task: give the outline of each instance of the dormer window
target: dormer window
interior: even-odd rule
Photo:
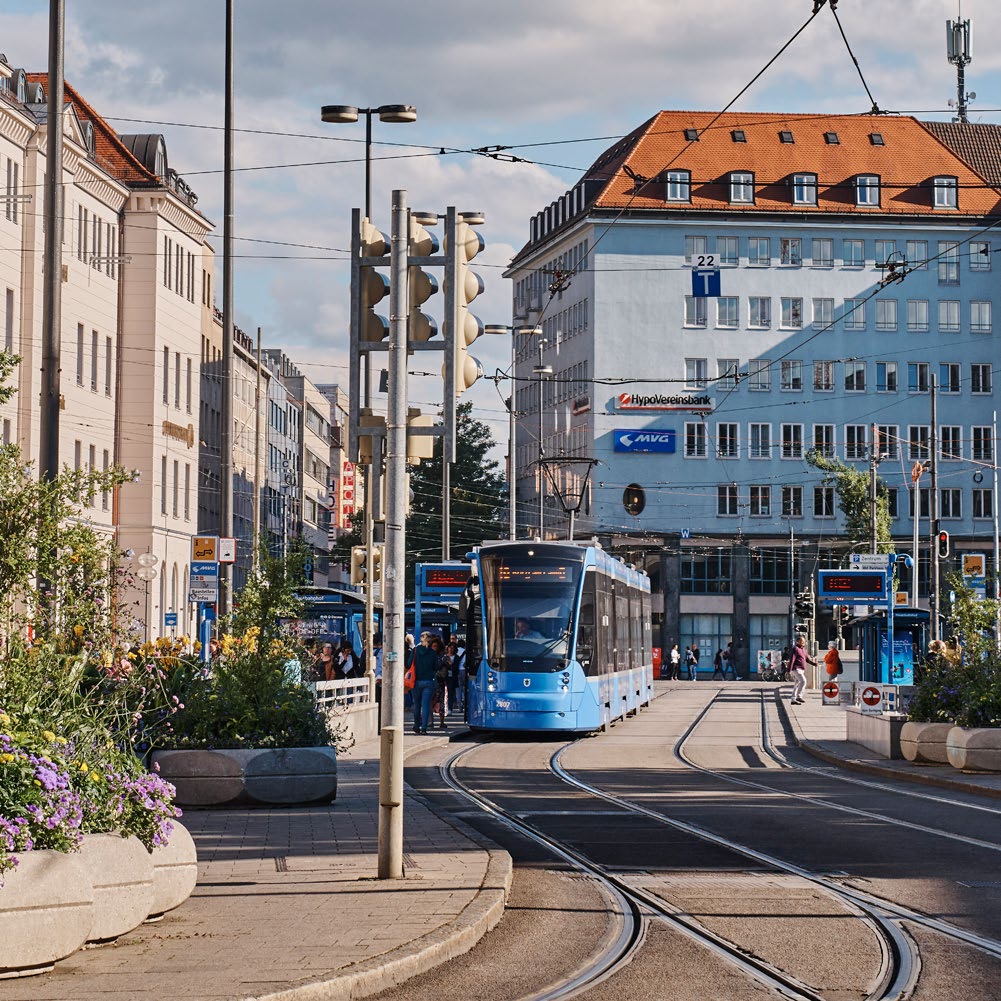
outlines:
[[[699,133],[698,129],[692,128],[684,129],[684,135],[687,142],[695,142],[699,141]]]
[[[792,184],[793,192],[793,204],[800,205],[817,205],[817,175],[812,173],[793,174]]]
[[[941,176],[933,178],[933,186],[934,196],[933,203],[935,208],[957,209],[958,185],[958,178],[950,176]]]
[[[874,132],[869,134],[870,143],[874,146],[885,146],[885,141],[882,134]]]
[[[739,204],[744,203],[754,203],[754,175],[750,172],[735,172],[730,172],[730,202]]]
[[[738,143],[745,143],[747,142],[745,130],[736,129],[731,131],[731,137],[733,142]]]
[[[856,206],[880,206],[880,179],[878,175],[857,175],[856,180]]]
[[[788,130],[781,130],[779,133],[780,142],[784,144],[794,144],[794,137],[792,132]]]
[[[691,191],[690,171],[685,170],[672,170],[667,172],[666,187],[666,200],[670,202],[689,202]]]
[[[840,141],[838,133],[833,131],[824,132],[824,139],[826,144],[831,145],[836,145],[840,144]]]

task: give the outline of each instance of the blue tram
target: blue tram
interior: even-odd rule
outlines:
[[[484,544],[472,553],[472,574],[459,609],[466,630],[467,720],[471,728],[489,730],[591,732],[649,703],[653,690],[650,582],[647,576],[592,545],[571,543],[503,542]]]

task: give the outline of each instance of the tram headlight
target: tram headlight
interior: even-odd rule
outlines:
[[[570,675],[569,671],[564,671],[562,675],[562,681],[564,686],[568,686],[570,679]]]

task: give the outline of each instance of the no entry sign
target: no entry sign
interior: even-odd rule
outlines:
[[[872,686],[867,686],[861,691],[862,712],[865,714],[881,714],[882,692],[878,687]]]
[[[833,681],[829,681],[823,685],[822,692],[822,704],[826,705],[833,704],[839,704],[840,700],[840,688],[837,682]]]

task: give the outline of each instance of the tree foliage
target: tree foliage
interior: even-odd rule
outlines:
[[[255,626],[264,643],[281,636],[281,620],[301,617],[303,603],[296,593],[307,579],[305,569],[309,551],[303,539],[292,539],[285,557],[272,555],[266,539],[258,543],[258,562],[239,595],[238,604],[232,617],[232,632],[243,634]]]
[[[825,456],[814,449],[805,454],[809,464],[825,473],[825,482],[832,481],[838,497],[838,507],[845,517],[846,535],[853,547],[866,545],[871,538],[869,479],[868,471],[847,465],[837,458]],[[876,521],[877,551],[889,552],[893,550],[888,490],[886,484],[877,478]]]

